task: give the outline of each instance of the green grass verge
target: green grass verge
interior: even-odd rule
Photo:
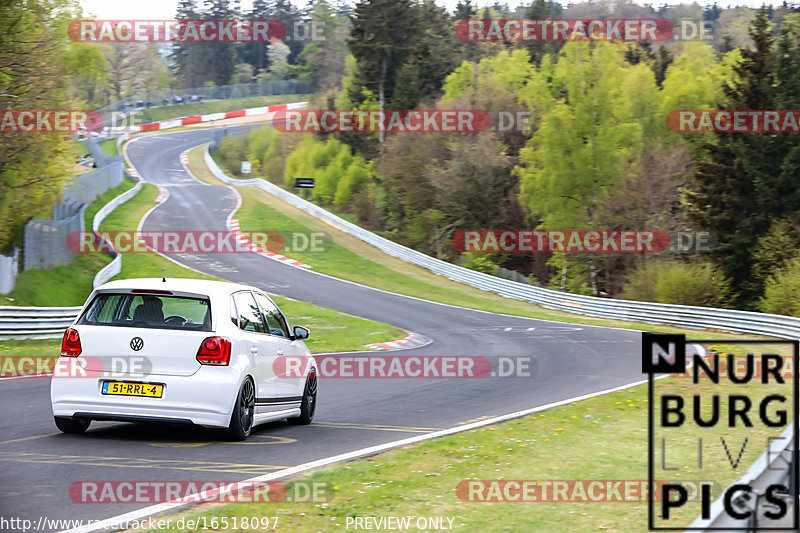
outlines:
[[[4,305],[61,307],[81,305],[92,289],[92,281],[95,274],[111,261],[107,256],[96,254],[80,254],[70,263],[47,270],[37,269],[29,269],[19,274],[14,289],[8,294],[0,296],[0,302]]]
[[[32,306],[70,306],[81,305],[92,288],[92,281],[95,274],[112,260],[108,256],[101,254],[81,254],[69,263],[49,270],[31,269],[19,273],[14,289],[10,293],[0,296],[0,304],[5,305]],[[130,181],[124,179],[120,185],[99,196],[87,208],[84,213],[86,231],[91,231],[94,215],[109,201],[133,187]]]
[[[566,405],[497,425],[414,444],[365,459],[321,469],[289,482],[319,482],[336,490],[328,503],[205,504],[169,518],[190,518],[278,516],[278,531],[316,531],[345,530],[347,517],[383,516],[454,517],[453,528],[459,531],[594,531],[639,532],[647,529],[647,501],[603,502],[483,502],[461,501],[455,489],[462,480],[647,480],[647,414],[648,410],[647,387],[641,386]],[[764,451],[765,438],[780,435],[780,427],[765,431],[721,427],[704,430],[703,469],[697,469],[696,426],[688,424],[667,434],[669,466],[681,466],[676,473],[656,471],[658,480],[713,480],[724,488],[744,473]],[[707,401],[714,394],[742,393],[742,385],[710,385],[708,379],[694,385],[691,379],[671,378],[658,381],[658,390],[687,395],[698,394]],[[676,513],[669,527],[686,527],[701,511],[695,501]],[[746,390],[754,403],[775,388],[774,385],[747,384]],[[735,461],[745,435],[750,438],[734,470],[718,437],[725,436]],[[727,417],[726,401],[722,400],[722,416]]]
[[[111,156],[115,156],[119,155],[117,148],[117,140],[114,138],[110,139],[107,139],[100,142],[99,145],[107,155]]]
[[[84,156],[89,154],[88,148],[86,142],[76,141],[71,145],[74,147],[74,153],[78,156]]]
[[[507,298],[438,276],[427,270],[388,255],[356,238],[327,225],[305,212],[289,205],[262,190],[252,187],[243,187],[238,189],[242,197],[242,206],[236,214],[242,231],[274,231],[325,232],[333,238],[333,246],[325,252],[307,253],[285,250],[281,253],[310,265],[316,271],[384,290],[453,305],[493,312],[564,322],[669,332],[682,332],[694,338],[714,338],[714,334],[664,326],[659,326],[618,320],[591,318],[556,310],[549,310],[535,304]],[[213,184],[221,184],[207,168],[203,159],[203,146],[189,151],[189,167],[200,180]]]
[[[86,231],[91,231],[94,218],[97,212],[109,202],[120,195],[134,187],[134,183],[124,177],[122,183],[116,187],[112,188],[96,198],[87,208],[84,213]]]
[[[144,110],[141,115],[146,122],[156,122],[180,117],[231,111],[250,108],[307,100],[311,95],[292,94],[294,95],[284,95],[249,97],[217,101],[161,107]]]

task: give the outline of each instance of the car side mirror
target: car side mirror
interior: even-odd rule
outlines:
[[[294,326],[293,329],[294,340],[301,340],[305,339],[309,337],[310,333],[309,329],[302,326]]]

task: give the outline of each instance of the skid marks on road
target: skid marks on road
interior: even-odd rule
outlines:
[[[321,421],[312,423],[314,426],[341,429],[354,429],[359,430],[382,431],[402,432],[413,433],[427,433],[441,430],[442,428],[419,427],[401,426],[373,424],[362,424],[342,422],[327,422]]]
[[[231,445],[254,445],[277,444],[288,444],[297,442],[297,439],[272,435],[251,435],[248,440],[239,442],[225,441],[209,441],[187,442],[172,442],[150,443],[149,446],[166,447],[201,447],[214,444]]]
[[[68,455],[18,452],[0,452],[0,461],[91,466],[107,466],[117,468],[131,468],[164,469],[211,472],[251,474],[263,474],[286,468],[286,466],[220,462],[164,459],[150,459],[130,457],[97,456],[85,455]]]

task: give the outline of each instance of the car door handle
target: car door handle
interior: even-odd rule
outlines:
[[[254,355],[256,355],[258,352],[258,350],[256,346],[252,346],[250,349],[250,352]]]
[[[277,355],[280,356],[284,355],[284,351],[282,349],[278,349],[277,351]]]

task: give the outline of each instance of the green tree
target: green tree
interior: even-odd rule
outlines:
[[[0,19],[0,83],[0,110],[50,109],[69,108],[68,82],[70,74],[68,70],[69,42],[66,29],[71,21],[82,16],[75,3],[65,0],[3,0],[3,15]],[[47,216],[50,206],[56,202],[67,179],[72,155],[67,137],[57,133],[28,133],[0,132],[0,251],[7,252],[13,242],[20,243],[23,224],[32,214]]]
[[[182,87],[192,88],[201,86],[202,82],[206,80],[206,63],[202,56],[204,52],[196,43],[173,43],[170,54],[173,70]],[[197,20],[203,18],[202,10],[198,5],[197,0],[179,0],[176,12],[176,20]]]
[[[800,247],[800,235],[796,229],[791,227],[787,220],[777,220],[772,223],[769,231],[758,239],[753,255],[754,266],[753,271],[753,277],[761,282],[765,281],[783,267],[797,255],[797,251]]]
[[[253,79],[254,71],[253,66],[248,63],[239,63],[235,65],[233,73],[229,82],[231,84],[235,84],[252,83]]]
[[[241,59],[252,65],[255,72],[262,72],[268,67],[267,50],[267,43],[259,42],[243,43],[240,48],[240,55]],[[247,14],[247,18],[251,20],[270,20],[274,19],[274,13],[270,4],[269,0],[254,0],[251,9]]]
[[[237,44],[224,42],[208,43],[202,45],[202,56],[200,60],[204,62],[207,72],[206,77],[218,85],[224,85],[228,83],[234,71],[234,67],[237,62]],[[203,12],[203,18],[218,20],[229,20],[239,18],[239,0],[205,0],[205,8]],[[189,46],[198,47],[197,43]]]
[[[307,44],[298,58],[298,79],[311,82],[314,87],[326,89],[338,86],[345,73],[345,63],[348,52],[346,40],[347,36],[347,19],[336,12],[327,0],[317,0],[312,7],[310,14],[310,23],[313,30],[325,39],[320,41],[313,41]]]
[[[520,178],[522,202],[532,216],[542,219],[540,227],[547,229],[595,228],[600,208],[612,190],[634,176],[648,130],[641,117],[654,116],[656,102],[652,97],[656,90],[652,72],[644,65],[631,66],[623,60],[624,48],[615,44],[575,42],[565,45],[554,71],[550,94],[541,94],[536,90],[538,78],[533,80],[528,97],[540,114],[537,130],[520,153],[520,164],[515,171]],[[597,296],[600,291],[594,254],[588,255],[591,290]],[[639,96],[632,100],[628,86],[637,88]]]
[[[533,0],[526,13],[525,17],[528,19],[549,19],[558,18],[562,10],[560,4],[551,0]],[[561,42],[544,41],[521,42],[521,44],[528,52],[530,56],[530,62],[539,66],[545,54],[557,54],[563,45]]]
[[[797,134],[729,133],[714,133],[715,143],[708,145],[697,175],[699,191],[695,199],[694,219],[706,228],[716,232],[721,242],[714,252],[714,257],[739,290],[741,306],[751,306],[761,291],[761,285],[753,273],[753,251],[758,239],[768,231],[773,219],[785,219],[796,228],[800,228],[800,147],[796,141]],[[755,48],[739,50],[743,60],[734,66],[736,77],[734,82],[725,88],[725,108],[740,110],[766,110],[799,103],[796,70],[800,65],[797,53],[782,58],[776,51],[772,29],[762,8],[756,15],[749,33]]]
[[[378,98],[378,109],[382,111],[386,108],[386,103],[394,94],[396,72],[408,58],[412,50],[416,19],[413,13],[413,3],[409,0],[363,0],[356,5],[353,15],[350,37],[348,46],[357,63],[357,80],[348,96],[351,102],[360,103],[363,99],[363,87],[376,93]],[[383,142],[384,133],[380,131],[380,141]]]
[[[76,100],[90,106],[102,107],[106,102],[105,95],[108,79],[108,63],[104,54],[106,46],[93,43],[74,42],[69,44],[64,61],[71,74],[72,96]]]

